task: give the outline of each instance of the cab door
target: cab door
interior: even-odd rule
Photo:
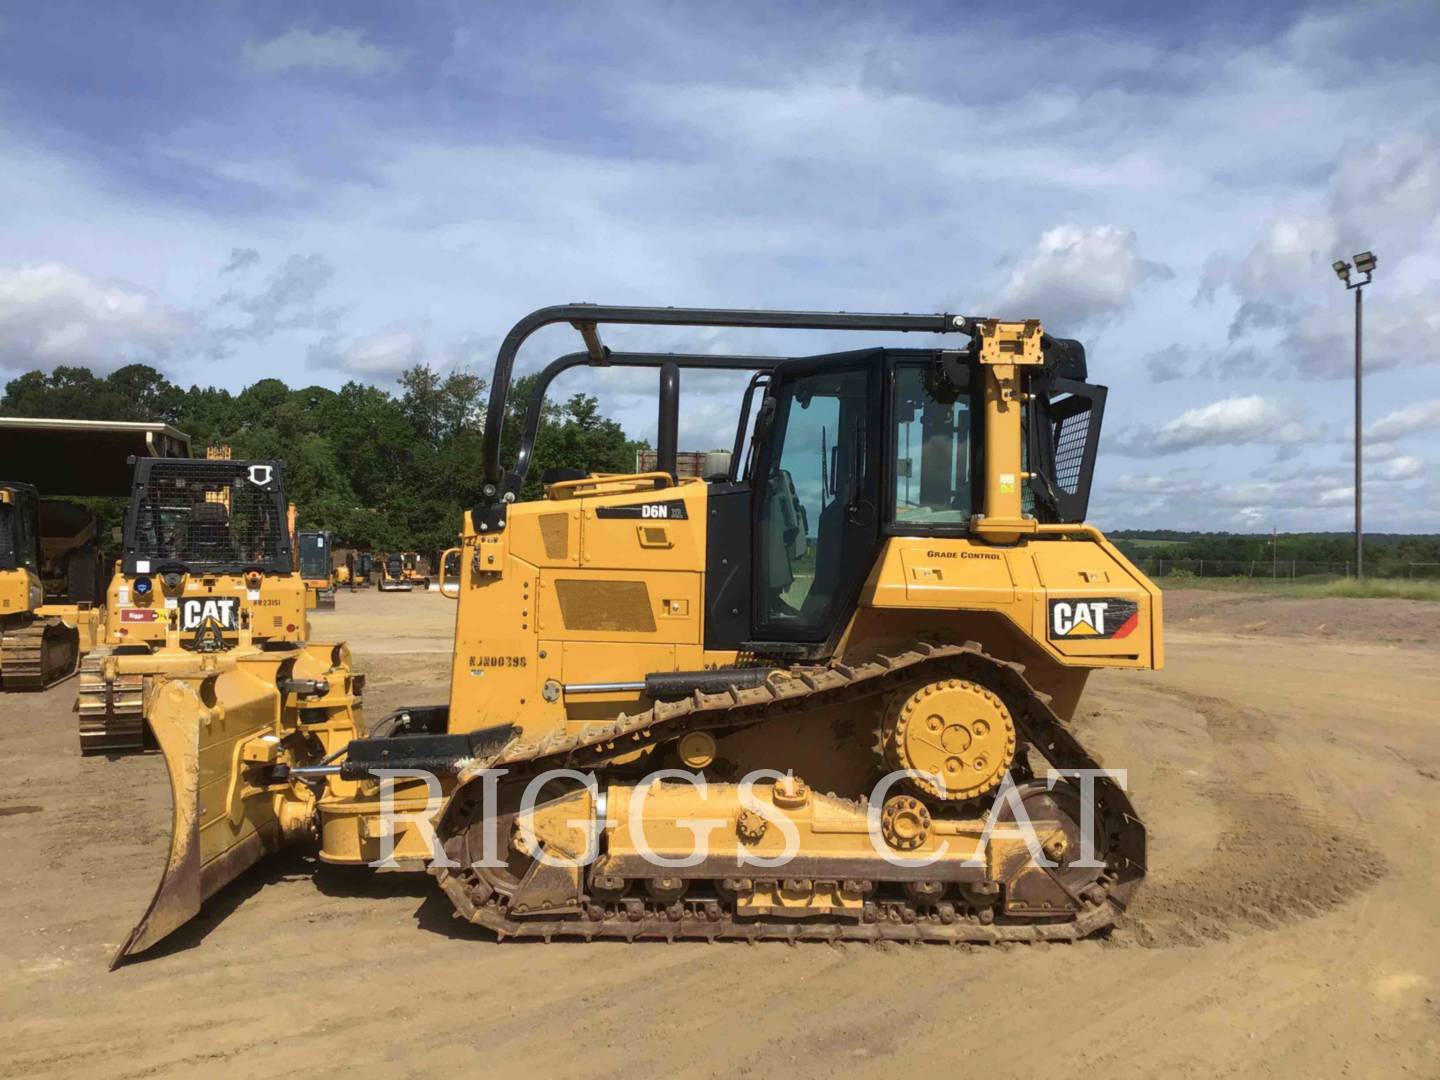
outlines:
[[[825,643],[833,639],[850,616],[878,546],[879,435],[885,411],[880,407],[883,351],[865,351],[777,364],[761,422],[766,426],[754,471],[754,637],[757,642]]]

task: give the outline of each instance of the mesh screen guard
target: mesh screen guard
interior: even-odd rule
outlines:
[[[141,459],[137,463],[130,504],[126,514],[124,568],[127,574],[158,572],[171,565],[193,572],[236,573],[249,569],[288,575],[293,567],[281,462],[192,459]]]

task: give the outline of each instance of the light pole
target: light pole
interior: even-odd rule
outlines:
[[[1362,306],[1363,287],[1370,284],[1377,261],[1373,251],[1365,251],[1354,256],[1354,270],[1365,275],[1363,280],[1351,282],[1351,264],[1341,260],[1334,262],[1331,267],[1347,289],[1355,293],[1355,327],[1354,336],[1355,358],[1355,441],[1354,454],[1355,482],[1355,503],[1354,520],[1356,580],[1363,578],[1362,525]]]

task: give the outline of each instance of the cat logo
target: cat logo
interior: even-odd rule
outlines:
[[[248,466],[248,474],[250,483],[263,487],[271,483],[273,475],[273,466],[266,464],[258,464]]]
[[[1115,639],[1124,638],[1134,631],[1138,623],[1138,605],[1135,601],[1118,598],[1086,598],[1088,599],[1050,600],[1048,630],[1050,639]]]
[[[210,598],[206,599],[185,599],[181,611],[181,629],[188,632],[198,630],[208,621],[214,621],[221,629],[232,630],[237,628],[237,613],[238,601],[233,598]]]

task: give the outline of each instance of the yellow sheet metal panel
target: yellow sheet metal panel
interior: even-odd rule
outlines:
[[[967,613],[994,613],[1004,618],[1049,655],[1065,664],[1102,667],[1152,667],[1162,661],[1156,647],[1160,634],[1159,591],[1109,544],[1090,540],[1033,540],[1014,545],[988,545],[964,538],[895,538],[888,540],[862,595],[862,605],[873,608],[954,613],[958,633],[959,617]]]
[[[639,568],[658,571],[673,570],[704,571],[706,530],[706,498],[709,486],[700,481],[686,481],[674,487],[581,498],[581,566],[588,569]]]
[[[31,571],[23,569],[0,571],[0,615],[13,615],[30,611],[39,606],[43,596],[39,578]]]
[[[904,573],[906,599],[928,606],[1003,606],[1013,604],[1016,598],[1015,582],[1010,560],[1002,554],[965,542],[931,542],[927,540],[907,540],[897,542]]]
[[[461,554],[460,602],[457,613],[451,687],[451,731],[459,732],[499,723],[516,723],[528,731],[546,722],[535,706],[540,699],[540,675],[537,661],[538,639],[539,572],[534,565],[508,553],[506,535],[479,537],[467,534]]]
[[[606,569],[589,572],[544,571],[540,573],[538,608],[539,630],[547,637],[579,641],[606,641],[618,643],[663,643],[700,645],[703,609],[702,580],[700,573],[628,571]]]

